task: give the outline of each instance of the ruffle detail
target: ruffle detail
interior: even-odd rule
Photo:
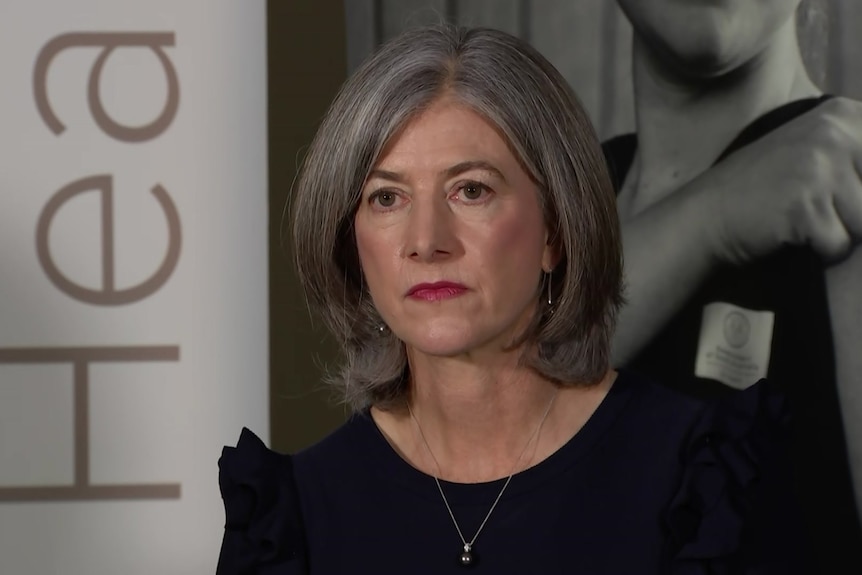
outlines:
[[[750,557],[745,548],[745,528],[755,511],[764,478],[776,475],[766,468],[775,464],[784,457],[787,439],[788,413],[783,395],[763,380],[746,390],[733,394],[731,398],[710,407],[692,435],[684,454],[685,469],[680,488],[669,507],[667,521],[671,543],[670,555],[672,575],[723,575],[748,573]]]
[[[219,462],[219,483],[226,514],[225,532],[216,575],[288,575],[304,573],[305,538],[290,456],[274,453],[250,430],[243,428],[236,448],[225,447]]]

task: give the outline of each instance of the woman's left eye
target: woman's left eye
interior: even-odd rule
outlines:
[[[461,196],[468,201],[473,201],[481,199],[487,190],[486,186],[477,182],[467,182],[459,186],[458,190]]]

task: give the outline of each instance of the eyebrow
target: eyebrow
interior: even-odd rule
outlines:
[[[483,160],[469,160],[454,165],[440,172],[447,178],[454,177],[468,171],[475,170],[482,170],[490,173],[504,182],[506,182],[504,175],[492,164]],[[405,179],[400,173],[378,169],[374,169],[369,174],[368,179],[377,178],[383,179],[399,183],[404,183]]]

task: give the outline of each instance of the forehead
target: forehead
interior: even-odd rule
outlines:
[[[455,161],[462,161],[469,155],[473,159],[488,159],[503,163],[518,162],[502,130],[484,116],[468,105],[450,96],[438,99],[413,116],[390,138],[376,162],[375,168],[385,168],[433,166]]]

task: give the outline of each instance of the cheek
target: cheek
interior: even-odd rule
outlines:
[[[355,238],[360,265],[364,279],[371,294],[380,293],[385,287],[383,283],[387,277],[392,277],[395,271],[392,267],[394,262],[393,243],[389,241],[380,233],[372,233],[360,226],[356,226]]]
[[[495,255],[495,262],[499,269],[508,269],[520,279],[533,277],[532,272],[541,269],[545,238],[544,227],[537,218],[514,217],[500,223],[495,229],[489,247]]]

